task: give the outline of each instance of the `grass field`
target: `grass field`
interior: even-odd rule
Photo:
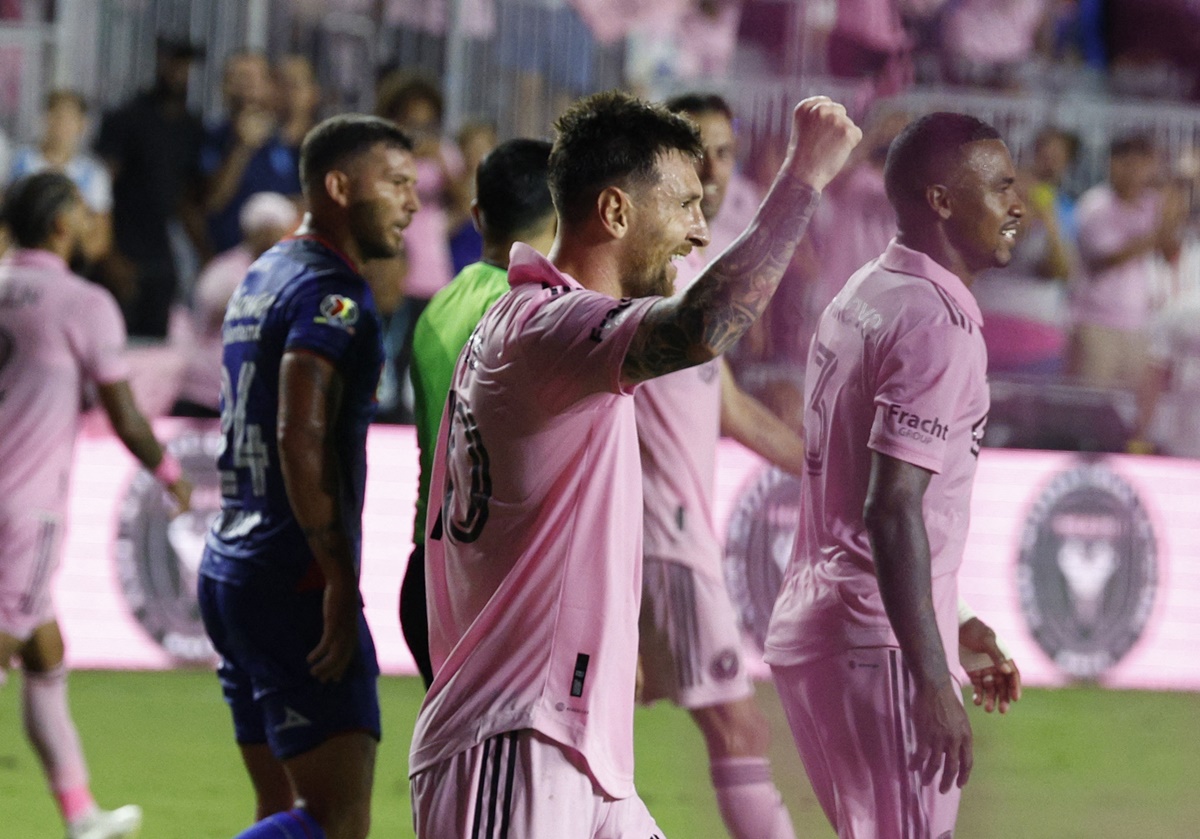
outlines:
[[[976,771],[964,795],[958,834],[961,839],[1108,839],[1193,839],[1200,835],[1200,695],[1103,691],[1078,687],[1059,691],[1033,690],[1005,719],[973,714],[977,746]],[[253,805],[214,676],[198,672],[140,673],[81,672],[72,675],[72,703],[88,755],[97,797],[106,807],[136,801],[146,809],[145,839],[218,839],[235,835],[249,823]],[[685,713],[663,705],[640,711],[637,718],[638,789],[670,839],[719,839],[724,836],[710,790],[702,741]],[[0,692],[0,839],[58,839],[63,833],[34,758],[20,730],[19,683],[15,677]],[[378,764],[372,836],[399,839],[412,836],[406,776],[407,743],[421,695],[418,680],[392,678],[381,681],[385,734]],[[775,732],[775,774],[793,815],[798,837],[824,838],[834,836],[814,803],[772,688],[759,686]]]

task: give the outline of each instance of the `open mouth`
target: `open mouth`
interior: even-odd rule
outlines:
[[[1014,243],[1018,232],[1018,225],[1014,224],[1005,226],[1001,231],[1001,235],[1008,243]]]

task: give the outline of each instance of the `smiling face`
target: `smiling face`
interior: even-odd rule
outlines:
[[[1015,188],[1016,172],[1006,146],[1001,140],[983,140],[963,146],[946,188],[947,214],[943,215],[945,234],[971,273],[989,268],[1005,266],[1009,263],[1025,207]]]
[[[707,246],[709,239],[707,225],[701,210],[703,191],[693,160],[678,151],[673,151],[659,157],[657,182],[635,187],[630,193],[634,203],[631,230],[625,238],[621,271],[623,294],[628,297],[669,296],[673,294],[677,269],[672,263],[676,259],[689,253],[693,248]]]
[[[412,154],[394,145],[380,142],[348,163],[344,169],[348,179],[347,187],[349,200],[347,206],[350,231],[364,259],[387,259],[399,255],[403,248],[403,232],[419,207],[416,191],[416,169]]]

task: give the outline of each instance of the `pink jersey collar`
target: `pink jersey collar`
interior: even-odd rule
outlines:
[[[928,280],[947,292],[962,312],[979,326],[983,326],[983,316],[976,300],[961,279],[926,254],[901,245],[893,237],[882,256],[880,265],[887,270],[919,277]]]
[[[508,275],[510,287],[531,283],[543,283],[555,286],[564,286],[574,289],[584,288],[578,281],[557,269],[548,259],[535,249],[525,243],[515,242],[510,252]]]
[[[11,251],[4,258],[12,264],[23,267],[50,269],[62,274],[71,274],[67,262],[54,253],[41,249],[22,249],[18,248]]]

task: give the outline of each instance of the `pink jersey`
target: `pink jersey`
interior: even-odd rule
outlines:
[[[657,297],[624,302],[584,289],[527,245],[514,245],[508,274],[512,289],[483,317],[460,357],[437,445],[427,521],[426,571],[430,648],[435,678],[417,719],[410,757],[411,775],[506,730],[532,729],[581,754],[597,784],[614,799],[633,795],[632,729],[641,591],[641,478],[632,389],[620,379],[626,351],[639,323]]]
[[[859,647],[897,645],[882,603],[863,518],[872,454],[877,451],[934,472],[924,497],[924,520],[930,546],[934,605],[949,661],[957,652],[957,571],[962,559],[968,527],[971,490],[989,405],[982,317],[974,299],[961,280],[927,256],[892,241],[882,255],[855,273],[823,314],[809,354],[805,388],[806,470],[803,480],[801,532],[778,597],[767,636],[765,661],[785,667]]]
[[[643,554],[647,557],[715,568],[720,575],[721,546],[713,526],[713,496],[716,444],[720,431],[721,387],[718,359],[702,365],[686,369],[641,384],[634,399],[641,453],[645,516]],[[695,250],[680,265],[675,287],[681,291],[698,275],[706,263]]]
[[[1102,270],[1087,269],[1084,277],[1072,285],[1070,304],[1072,317],[1077,324],[1089,324],[1130,331],[1140,330],[1147,326],[1154,312],[1154,255],[1148,252]],[[1085,265],[1118,252],[1135,240],[1154,232],[1161,216],[1162,198],[1158,192],[1147,191],[1137,201],[1129,202],[1120,199],[1108,184],[1101,184],[1084,193],[1078,204],[1078,248]]]
[[[125,329],[117,304],[107,291],[72,274],[63,260],[44,250],[15,250],[0,259],[0,430],[0,515],[41,511],[65,513],[67,485],[85,385],[90,382],[105,384],[127,379],[130,371],[123,356]]]

